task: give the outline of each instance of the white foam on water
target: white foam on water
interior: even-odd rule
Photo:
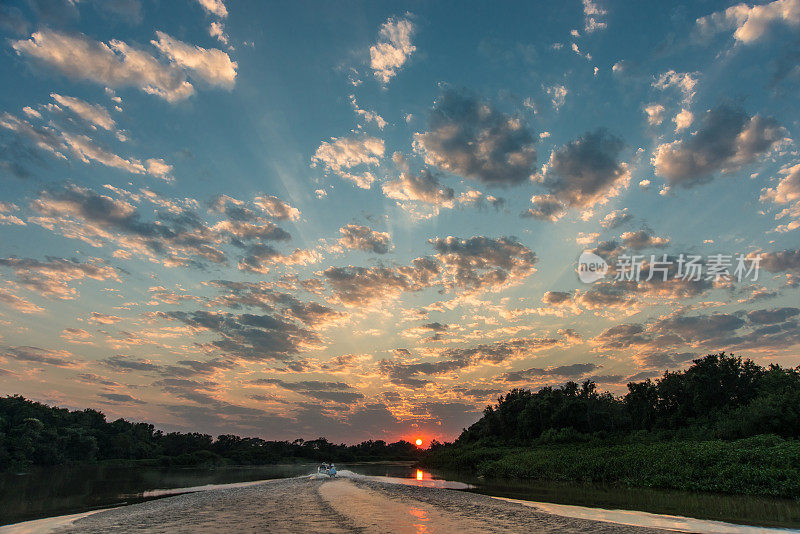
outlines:
[[[361,475],[348,470],[343,470],[338,472],[338,476],[360,480],[368,480],[387,483],[426,487],[444,489],[453,489],[462,490],[471,489],[476,487],[470,484],[460,482],[437,479],[429,479],[406,478],[383,476],[379,476]]]
[[[547,513],[566,517],[607,522],[631,526],[658,528],[680,532],[689,532],[701,534],[783,534],[800,532],[800,530],[790,529],[761,527],[733,524],[720,521],[696,519],[687,517],[628,510],[615,510],[529,501],[502,497],[492,497],[497,499],[533,507]]]

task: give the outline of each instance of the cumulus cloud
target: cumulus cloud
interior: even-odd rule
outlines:
[[[437,253],[437,258],[444,264],[445,286],[468,291],[491,289],[496,290],[516,284],[534,272],[537,258],[533,251],[512,238],[504,237],[493,239],[481,236],[464,239],[450,236],[446,238],[438,238],[429,240]]]
[[[766,350],[787,348],[800,343],[800,327],[797,317],[800,312],[797,308],[786,308],[754,310],[746,314],[734,313],[722,313],[690,315],[679,313],[660,318],[649,324],[626,324],[615,326],[605,331],[592,341],[605,349],[617,349],[630,348],[643,352],[648,350],[660,352],[668,351],[673,347],[689,346],[711,351],[724,350],[751,349]]]
[[[185,74],[174,65],[162,63],[146,52],[132,47],[123,41],[112,40],[107,43],[94,41],[81,34],[68,34],[48,29],[42,29],[32,34],[30,39],[14,41],[11,45],[18,54],[29,57],[70,77],[92,81],[112,88],[135,87],[147,93],[157,95],[171,103],[187,98],[193,94],[194,88],[186,79]]]
[[[666,247],[669,243],[669,238],[655,236],[648,230],[643,229],[637,231],[625,232],[619,237],[626,246],[634,250],[640,250],[648,248],[661,248]]]
[[[673,121],[675,124],[675,131],[677,132],[686,129],[691,126],[694,119],[693,113],[686,109],[682,109],[674,118]]]
[[[547,94],[551,97],[551,102],[553,107],[557,112],[561,106],[565,103],[566,97],[568,94],[568,89],[563,85],[553,85],[545,88]]]
[[[415,25],[407,18],[398,19],[391,17],[382,25],[377,43],[370,47],[370,66],[376,79],[385,85],[396,75],[398,70],[405,64],[409,57],[416,49],[411,40],[415,31]]]
[[[0,127],[10,130],[34,146],[61,160],[68,160],[71,156],[87,164],[96,163],[135,174],[149,174],[161,179],[172,180],[167,174],[173,167],[160,158],[152,158],[143,163],[135,158],[125,158],[101,146],[87,135],[69,132],[51,120],[48,125],[40,126],[33,124],[24,118],[19,118],[5,111],[0,116]],[[115,131],[118,138],[124,135],[115,129],[115,123],[104,107],[85,102],[76,98],[66,97],[54,93],[50,95],[62,106],[70,110],[88,123],[94,130],[98,127]],[[25,108],[26,116],[42,119],[42,113],[31,108]],[[40,109],[62,111],[58,105],[40,106]]]
[[[586,208],[598,204],[603,204],[616,195],[629,184],[630,176],[627,164],[617,160],[624,146],[623,141],[603,128],[592,132],[588,132],[581,137],[553,151],[548,162],[544,167],[544,172],[536,178],[550,193],[567,207]]]
[[[769,202],[782,209],[775,216],[776,219],[788,219],[787,223],[779,226],[776,230],[782,232],[794,230],[800,227],[800,164],[786,166],[779,171],[782,176],[776,186],[762,189],[760,199],[763,202]]]
[[[223,0],[197,0],[198,4],[208,13],[217,17],[221,18],[225,18],[229,15],[227,9]]]
[[[437,176],[428,169],[423,169],[416,173],[412,173],[406,160],[401,153],[397,152],[393,155],[393,160],[401,170],[400,176],[396,179],[385,182],[382,186],[382,191],[386,197],[395,200],[400,207],[413,214],[418,213],[418,202],[432,207],[432,215],[438,214],[438,208],[452,208],[454,204],[454,190],[441,184]]]
[[[256,196],[253,203],[261,208],[272,218],[280,220],[287,220],[294,221],[299,220],[301,214],[300,210],[292,206],[288,203],[274,196]]]
[[[51,93],[51,97],[60,105],[70,110],[86,122],[94,126],[110,131],[115,130],[115,122],[106,109],[102,105],[88,103],[75,97],[63,96],[56,93]]]
[[[456,174],[491,185],[514,185],[529,179],[536,161],[535,137],[523,123],[521,119],[504,114],[485,102],[451,89],[446,89],[436,102],[430,114],[428,131],[414,134],[414,148],[424,155],[426,163]]]
[[[563,217],[566,213],[566,206],[554,195],[546,194],[548,195],[533,195],[530,200],[532,207],[522,213],[521,216],[554,222]]]
[[[436,354],[437,359],[433,362],[410,359],[408,351],[394,351],[399,358],[381,360],[378,364],[379,372],[391,382],[397,385],[412,388],[422,387],[431,382],[431,377],[470,370],[482,364],[496,365],[510,360],[521,359],[532,356],[538,352],[559,346],[560,340],[553,338],[525,338],[478,345],[472,347],[443,349]]]
[[[652,82],[652,86],[661,90],[666,90],[672,88],[676,88],[682,93],[684,102],[691,102],[696,94],[695,90],[698,82],[698,73],[678,72],[670,70],[661,74]]]
[[[436,277],[441,271],[441,264],[432,258],[416,258],[409,266],[387,267],[382,266],[374,267],[331,267],[321,272],[338,300],[346,306],[366,306],[394,299],[405,292],[416,292],[432,285]]]
[[[351,173],[351,169],[378,165],[384,154],[385,147],[383,139],[361,134],[348,137],[333,138],[329,141],[322,142],[312,158],[312,166],[321,165],[326,171],[335,173],[343,178],[351,181],[361,188],[366,189],[370,188],[375,179],[371,172],[364,170]]]
[[[602,366],[591,363],[577,363],[573,364],[550,367],[545,369],[541,368],[532,368],[518,371],[514,371],[501,375],[500,379],[510,382],[524,382],[533,381],[539,379],[552,377],[573,379],[578,378],[601,368]]]
[[[294,321],[276,314],[237,314],[199,310],[192,312],[174,311],[157,313],[161,317],[176,320],[200,331],[209,331],[218,335],[217,339],[203,345],[207,350],[218,351],[233,358],[249,361],[284,360],[290,359],[299,352],[319,347],[321,341],[318,334]]]
[[[690,187],[710,181],[716,172],[732,172],[754,161],[760,156],[768,152],[778,143],[784,139],[786,132],[775,119],[758,115],[748,116],[744,111],[723,105],[707,111],[696,134],[675,142],[660,145],[656,150],[652,160],[656,173],[666,178],[669,184]]]
[[[40,215],[29,220],[73,239],[80,239],[95,247],[108,243],[116,244],[126,255],[135,254],[172,266],[198,265],[206,262],[220,264],[228,263],[228,254],[222,247],[229,244],[241,253],[239,269],[265,273],[270,265],[294,265],[310,263],[319,260],[319,254],[313,251],[297,250],[286,255],[265,242],[271,241],[280,242],[290,240],[290,234],[264,217],[260,210],[256,211],[229,197],[217,202],[217,210],[224,218],[214,223],[205,220],[193,209],[197,203],[188,199],[182,203],[165,199],[145,189],[139,194],[108,186],[109,190],[114,191],[120,198],[99,194],[92,190],[74,185],[44,190],[31,203],[31,208]],[[145,219],[135,203],[149,202],[160,208],[151,220]]]
[[[44,312],[45,308],[37,305],[15,294],[11,290],[0,287],[0,302],[12,309],[24,314],[39,313]]]
[[[159,50],[174,64],[189,72],[193,78],[203,80],[209,84],[231,88],[235,83],[238,64],[230,59],[227,53],[217,49],[206,49],[198,46],[185,43],[161,31],[156,31],[157,39],[150,42]]]
[[[800,273],[800,249],[789,249],[781,251],[761,253],[761,259],[760,266],[770,272],[776,273],[785,272],[793,272]]]
[[[53,350],[41,348],[33,346],[18,346],[14,347],[7,347],[0,349],[0,355],[8,359],[26,364],[42,364],[62,368],[72,368],[81,367],[83,363],[77,360],[74,355],[67,351],[63,350]]]
[[[382,254],[386,254],[389,250],[391,246],[391,242],[390,235],[385,232],[378,232],[366,226],[349,224],[339,229],[339,233],[343,236],[337,242],[346,249],[353,249]]]
[[[651,126],[655,126],[659,125],[663,122],[664,118],[665,109],[663,105],[659,104],[650,104],[644,107],[644,112],[647,114],[648,122]]]
[[[733,30],[733,37],[737,43],[746,44],[751,44],[760,40],[767,34],[772,26],[781,23],[792,28],[800,28],[800,0],[776,0],[764,4],[750,6],[744,3],[737,4],[726,9],[701,18],[697,19],[697,26],[701,34],[709,35],[724,31]]]
[[[583,0],[584,24],[584,29],[588,34],[598,30],[607,28],[607,23],[600,18],[603,17],[607,14],[607,11],[599,7],[596,1],[592,0]]]
[[[632,218],[627,207],[622,209],[613,211],[608,214],[600,221],[600,225],[604,228],[609,229],[615,228],[631,220]]]
[[[100,281],[111,280],[120,282],[117,272],[114,268],[105,264],[100,260],[95,258],[87,262],[58,258],[49,258],[45,261],[28,258],[0,258],[0,266],[12,269],[20,285],[47,297],[62,299],[71,299],[77,297],[77,291],[69,285],[70,282],[87,278]]]

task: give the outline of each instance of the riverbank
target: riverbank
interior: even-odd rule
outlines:
[[[533,507],[477,494],[445,489],[385,483],[359,477],[319,480],[305,477],[270,481],[250,486],[180,495],[99,512],[81,518],[69,525],[58,528],[55,532],[101,534],[125,532],[171,533],[176,532],[265,532],[343,533],[494,532],[591,533],[606,534],[631,533],[642,534],[666,532],[658,529],[637,527],[550,514]]]
[[[773,436],[757,436],[741,440],[677,441],[612,443],[608,441],[550,444],[537,444],[527,447],[490,447],[479,445],[450,445],[432,452],[425,460],[425,466],[442,469],[469,470],[488,477],[537,479],[541,480],[616,483],[629,487],[642,487],[776,497],[800,498],[800,442]]]

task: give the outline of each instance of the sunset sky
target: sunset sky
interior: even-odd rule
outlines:
[[[365,439],[452,439],[500,394],[514,387],[536,388],[592,378],[601,389],[624,394],[627,381],[659,376],[711,351],[728,350],[765,364],[800,365],[800,157],[796,140],[800,134],[800,0],[735,5],[729,2],[410,2],[251,2],[227,0],[11,0],[0,7],[0,391],[70,408],[97,408],[112,417],[151,421],[162,429],[355,442]],[[726,255],[761,259],[758,279],[614,280],[618,259],[631,256]],[[578,256],[589,249],[612,265],[605,279],[585,285],[576,274]]]

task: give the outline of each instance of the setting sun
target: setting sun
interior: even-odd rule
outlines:
[[[423,442],[424,441],[420,438],[417,438],[415,442],[417,446],[422,446]]]

